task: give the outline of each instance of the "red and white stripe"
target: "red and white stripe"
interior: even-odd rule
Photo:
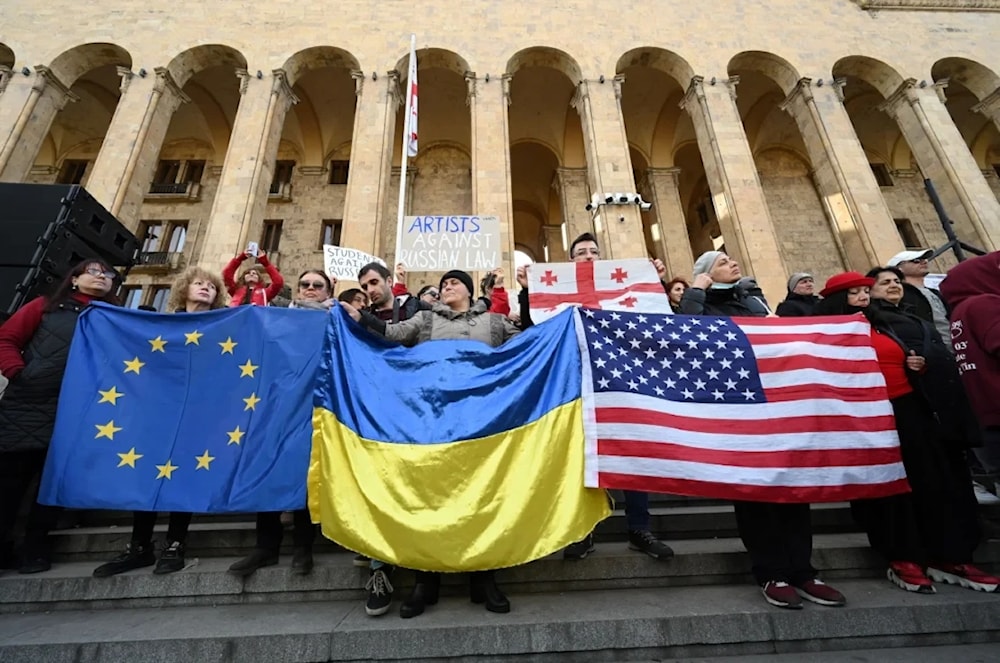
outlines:
[[[767,402],[748,404],[678,402],[625,392],[593,392],[589,356],[579,317],[577,327],[583,359],[583,391],[586,445],[585,486],[719,498],[775,502],[823,502],[879,497],[909,491],[891,405],[870,339],[870,325],[861,318],[829,317],[785,319],[732,318],[751,340]]]

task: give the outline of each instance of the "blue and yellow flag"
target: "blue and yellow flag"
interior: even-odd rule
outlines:
[[[536,326],[496,349],[475,341],[430,341],[409,349],[398,347],[360,328],[339,311],[329,318],[315,395],[313,451],[309,489],[310,507],[327,537],[352,550],[412,569],[436,571],[468,571],[508,567],[538,559],[586,536],[610,511],[604,491],[583,488],[584,441],[581,396],[581,366],[571,309],[544,325]]]
[[[42,503],[74,507],[223,513],[286,510],[304,507],[311,429],[311,406],[314,378],[327,317],[319,312],[255,307],[242,307],[202,313],[164,315],[98,305],[87,308],[79,317],[61,391],[58,413],[39,498]]]

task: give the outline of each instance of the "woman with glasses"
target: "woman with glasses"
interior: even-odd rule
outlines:
[[[332,295],[333,288],[336,284],[336,279],[331,280],[326,274],[318,270],[308,270],[299,275],[297,289],[289,308],[321,310],[329,310],[336,302]]]
[[[114,289],[118,276],[109,263],[94,258],[77,264],[49,297],[39,297],[21,308],[0,328],[0,370],[10,381],[0,405],[0,544],[7,546],[22,498],[34,478],[41,474],[54,425],[59,393],[78,316],[85,307],[96,301],[118,304]],[[60,508],[38,504],[34,499],[25,526],[25,536],[20,568],[20,573],[37,573],[51,568],[48,534],[55,524]]]

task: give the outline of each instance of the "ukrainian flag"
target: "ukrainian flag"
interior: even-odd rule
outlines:
[[[355,325],[341,310],[330,316],[315,390],[309,500],[314,519],[321,523],[324,535],[345,547],[383,561],[418,570],[454,572],[506,568],[538,559],[586,536],[610,511],[604,491],[584,488],[584,441],[580,359],[572,309],[531,329],[496,349],[475,341],[430,341],[407,350]]]

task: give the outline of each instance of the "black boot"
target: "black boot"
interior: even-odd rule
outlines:
[[[485,603],[487,611],[498,613],[510,613],[510,602],[496,584],[494,571],[482,571],[470,573],[470,600],[474,603],[480,604]]]
[[[234,563],[229,567],[228,572],[232,575],[243,577],[247,577],[253,574],[258,569],[268,566],[277,565],[279,556],[277,551],[259,548],[255,548],[250,554]]]
[[[152,544],[148,542],[131,541],[127,544],[124,552],[111,561],[96,568],[93,572],[93,576],[100,578],[113,576],[131,570],[155,565],[156,560]]]
[[[299,546],[294,549],[291,565],[291,574],[305,576],[312,572],[314,565],[314,561],[311,546]]]
[[[416,581],[410,596],[401,604],[400,613],[401,618],[412,618],[423,613],[427,605],[433,605],[438,602],[440,582],[440,573],[417,571],[416,576]]]

